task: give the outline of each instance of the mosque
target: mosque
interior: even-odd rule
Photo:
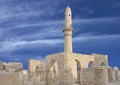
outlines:
[[[7,69],[6,75],[6,79],[11,79],[10,78],[17,80],[16,81],[12,80],[17,83],[15,84],[14,84],[9,81],[9,85],[104,85],[108,85],[109,82],[112,82],[118,80],[118,69],[116,66],[113,70],[108,64],[108,56],[106,55],[98,54],[94,54],[88,55],[84,54],[74,53],[72,50],[72,34],[73,30],[72,25],[72,15],[71,8],[69,7],[67,7],[65,11],[65,23],[63,31],[64,35],[64,52],[47,55],[45,61],[39,60],[29,60],[29,66],[28,70],[22,70],[22,64],[17,64],[13,63],[9,65],[3,64],[1,61],[0,66],[0,70],[2,70],[2,72]],[[4,80],[0,77],[0,82],[4,83],[2,84],[0,84],[1,85],[8,85]],[[7,73],[17,73],[14,76],[13,78],[12,75],[9,75],[9,78],[8,78]],[[4,77],[0,71],[0,76],[2,75]],[[18,76],[17,74],[18,73]]]
[[[31,78],[36,75],[36,76],[40,76],[41,80],[43,80],[45,79],[47,85],[53,85],[51,84],[58,85],[70,85],[74,84],[83,85],[107,85],[108,83],[112,78],[110,78],[111,74],[111,67],[108,66],[108,57],[107,55],[95,54],[88,55],[75,53],[72,50],[72,34],[73,30],[72,25],[72,15],[71,8],[69,7],[67,7],[65,11],[65,23],[63,31],[64,35],[64,52],[60,53],[59,53],[48,55],[47,56],[45,61],[41,61],[31,60],[29,62],[29,70],[30,76]],[[108,79],[109,77],[109,81]]]

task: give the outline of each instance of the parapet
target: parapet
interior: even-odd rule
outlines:
[[[21,71],[23,67],[23,64],[19,62],[9,62],[11,63],[7,63],[3,66],[5,66],[5,70],[8,72],[14,72]]]
[[[91,55],[101,57],[107,57],[107,55],[101,54],[92,53]]]

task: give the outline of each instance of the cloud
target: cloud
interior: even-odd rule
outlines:
[[[108,34],[100,35],[91,35],[91,33],[85,33],[87,34],[76,36],[78,37],[73,38],[74,43],[75,42],[78,42],[83,41],[81,42],[86,41],[91,41],[98,40],[102,40],[105,41],[103,40],[115,39],[119,39],[120,37],[120,35],[106,35]]]
[[[79,23],[77,22],[81,23],[85,23],[84,24],[88,22],[97,23],[104,22],[102,23],[106,22],[109,23],[115,21],[119,21],[120,19],[119,15],[118,17],[110,17],[98,18],[86,19],[78,19],[78,18],[73,20],[73,23]]]
[[[62,25],[63,27],[64,23],[64,20],[47,20],[45,21],[39,21],[35,23],[26,23],[24,22],[18,25],[15,25],[11,27],[7,27],[7,28],[12,29],[19,29],[19,28],[21,29],[24,28],[22,29],[26,28],[27,29],[28,28],[29,30],[29,27],[40,26],[51,26]],[[83,23],[81,24],[85,23],[84,24],[91,22],[89,23],[95,23],[93,24],[98,23],[102,23],[100,22],[104,23],[107,22],[108,23],[112,23],[114,20],[114,22],[118,22],[120,19],[120,17],[109,17],[107,18],[100,18],[86,19],[73,19],[73,25],[77,23],[79,24]]]
[[[29,3],[25,1],[21,2],[22,1],[16,1],[12,0],[14,1],[11,0],[11,3],[9,3],[10,0],[9,1],[7,0],[6,3],[2,3],[5,1],[1,1],[0,8],[0,9],[2,12],[0,14],[0,22],[3,23],[7,21],[15,20],[13,21],[12,21],[13,23],[16,19],[17,21],[20,20],[18,21],[22,20],[22,22],[24,21],[31,22],[30,19],[34,17],[34,18],[38,19],[37,18],[40,20],[44,18],[43,17],[47,19],[49,16],[53,16],[55,13],[56,8],[54,7],[55,5],[58,6],[56,5],[60,3],[56,3],[60,1],[58,0],[56,2],[49,4],[47,3],[51,2],[50,0],[42,1],[44,0],[40,1],[39,0],[37,1],[29,1]],[[52,12],[49,12],[50,11]]]
[[[0,37],[5,34],[3,33],[5,32],[1,27],[0,30]]]
[[[53,20],[51,21],[41,22],[28,24],[24,23],[25,24],[17,25],[9,28],[8,27],[9,31],[7,29],[7,34],[4,35],[4,30],[2,29],[0,29],[0,34],[5,36],[3,41],[0,42],[1,51],[3,52],[8,51],[12,51],[23,48],[29,46],[42,45],[40,46],[51,45],[53,46],[56,45],[63,43],[63,36],[64,38],[62,31],[64,27],[64,21],[62,20]],[[120,35],[116,34],[111,35],[109,34],[96,35],[94,32],[91,31],[86,33],[81,33],[75,34],[73,35],[77,35],[73,37],[73,42],[87,41],[101,39],[110,39],[119,38],[120,36]],[[77,25],[82,23],[86,24],[87,23],[91,23],[95,24],[96,23],[105,22],[110,23],[108,22],[116,21],[118,22],[120,17],[113,17],[111,18],[105,18],[89,19],[75,19],[73,20],[73,24],[76,24],[77,22]],[[36,26],[40,26],[34,29],[32,28],[34,27]],[[80,30],[76,29],[74,30],[79,31],[83,28],[78,29]],[[26,32],[29,34],[22,33],[22,31]],[[19,34],[21,31],[21,35]],[[31,28],[29,27],[33,27]],[[40,27],[40,30],[39,28]],[[33,32],[34,31],[36,32]]]
[[[63,24],[64,21],[62,20],[50,20],[52,21],[48,20],[50,21],[40,21],[36,23],[30,23],[32,24],[27,23],[23,23],[19,25],[8,28],[10,29],[14,29],[25,28],[29,27],[38,26],[54,26],[55,25],[56,26],[58,24]],[[29,29],[30,28],[28,28],[28,29]]]
[[[40,46],[49,45],[56,45],[63,42],[63,40],[59,39],[52,39],[48,40],[42,40],[28,41],[19,41],[13,40],[15,41],[11,40],[13,41],[6,41],[2,43],[1,44],[0,48],[1,46],[1,52],[3,51],[6,52],[4,51],[9,51],[16,50],[17,49],[26,47],[30,45],[30,46],[37,45],[42,45]]]
[[[26,47],[26,48],[30,46],[32,47],[33,46],[42,46],[43,47],[47,45],[49,46],[49,45],[54,47],[55,46],[63,43],[65,41],[62,39],[43,39],[41,40],[27,41],[18,41],[16,40],[12,41],[14,40],[10,41],[6,41],[2,43],[1,44],[1,51],[12,51],[13,49],[13,51],[17,49],[20,49]],[[103,40],[115,39],[119,39],[120,37],[120,35],[92,35],[92,33],[87,33],[83,35],[80,35],[76,37],[73,38],[73,42],[82,42],[91,41],[102,40],[105,41]]]
[[[33,11],[23,10],[19,12],[16,11],[16,10],[9,12],[9,9],[3,9],[5,8],[2,9],[1,7],[2,12],[0,14],[0,23],[4,23],[6,21],[10,21],[12,19],[17,20],[21,20],[19,19],[24,20],[25,20],[31,17],[41,16],[41,15],[45,14],[45,11]],[[18,7],[17,9],[19,9]]]

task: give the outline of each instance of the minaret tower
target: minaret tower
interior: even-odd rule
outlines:
[[[72,53],[72,30],[73,32],[72,25],[72,15],[70,7],[67,7],[65,11],[65,24],[63,32],[64,32],[64,52],[67,53]]]

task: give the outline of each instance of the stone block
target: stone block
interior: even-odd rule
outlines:
[[[5,70],[8,72],[12,72],[21,71],[23,67],[23,64],[21,63],[16,62],[13,62],[5,64]]]

